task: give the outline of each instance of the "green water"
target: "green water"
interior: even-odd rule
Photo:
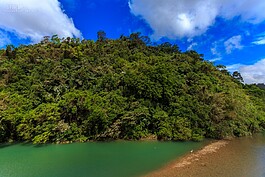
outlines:
[[[143,175],[164,165],[170,161],[192,150],[201,147],[204,143],[186,142],[161,142],[152,141],[148,142],[121,142],[91,143],[60,145],[55,145],[35,146],[30,144],[0,145],[0,177],[130,177]]]

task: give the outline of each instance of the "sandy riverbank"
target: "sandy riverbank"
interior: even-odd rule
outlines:
[[[263,158],[265,158],[265,152],[262,148],[264,147],[265,141],[264,136],[252,137],[236,138],[232,140],[226,140],[216,141],[211,143],[198,151],[192,152],[183,157],[172,162],[164,167],[145,176],[146,177],[240,177],[238,176],[247,177],[257,177],[264,176],[265,174]]]
[[[226,140],[222,140],[220,141],[216,141],[212,143],[197,151],[191,153],[169,164],[163,168],[149,174],[144,177],[179,177],[198,176],[198,169],[205,168],[208,164],[210,159],[214,157],[213,153],[214,154],[229,143],[230,142]]]

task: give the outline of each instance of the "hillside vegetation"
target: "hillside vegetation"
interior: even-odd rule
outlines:
[[[265,91],[254,85],[243,85],[237,77],[232,77],[223,66],[215,66],[211,63],[204,60],[203,56],[194,51],[181,52],[177,46],[166,43],[159,45],[151,45],[148,38],[135,33],[127,37],[123,36],[115,40],[107,39],[104,32],[99,32],[97,41],[77,39],[73,38],[59,39],[56,35],[51,38],[45,37],[40,43],[32,45],[15,47],[9,45],[6,49],[0,50],[0,142],[23,141],[38,143],[57,142],[83,142],[91,140],[109,140],[122,139],[131,140],[155,137],[160,140],[200,140],[205,137],[216,138],[251,135],[252,133],[262,131],[265,127]]]

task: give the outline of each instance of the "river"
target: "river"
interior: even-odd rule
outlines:
[[[236,177],[240,176],[245,177],[265,177],[265,134],[259,134],[252,137],[236,138],[230,141],[214,153],[205,155],[199,158],[194,162],[184,168],[170,168],[166,164],[173,164],[174,167],[174,159],[180,159],[185,153],[187,158],[192,154],[200,151],[195,150],[201,149],[204,145],[209,144],[209,141],[199,142],[162,142],[152,141],[128,142],[124,141],[110,142],[75,143],[66,145],[56,145],[52,144],[48,145],[38,146],[30,144],[22,144],[0,145],[0,177],[134,177],[149,174],[148,176],[165,176],[169,177],[173,176],[210,177]],[[164,173],[149,173],[153,171],[161,171]],[[194,149],[193,153],[189,152]],[[175,160],[177,162],[181,160]]]
[[[100,142],[78,143],[63,145],[57,145],[53,144],[40,146],[29,144],[20,144],[0,145],[0,177],[131,177],[143,175],[161,167],[170,161],[185,154],[193,149],[197,149],[203,146],[205,142],[198,143],[192,142],[167,142],[147,141],[133,142],[118,141],[116,142]]]
[[[162,177],[160,176],[169,177],[265,177],[265,134],[258,134],[250,137],[235,138],[231,140],[222,141],[218,141],[209,145],[198,151],[185,156],[172,162],[161,169],[153,172],[147,175],[147,177]],[[219,144],[217,143],[226,145],[224,145],[211,152],[212,148]],[[182,164],[187,164],[183,166]]]

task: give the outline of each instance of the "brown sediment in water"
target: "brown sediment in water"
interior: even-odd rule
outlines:
[[[222,148],[226,146],[229,142],[228,140],[219,140],[221,141],[216,141],[195,152],[192,151],[184,157],[172,162],[166,166],[145,176],[146,177],[177,177],[200,176],[197,172],[201,170],[200,169],[204,168],[211,164],[210,160],[215,159],[215,155],[214,154]]]
[[[190,153],[185,156],[170,163],[163,168],[146,175],[146,177],[251,177],[256,177],[265,176],[265,140],[264,135],[258,135],[254,136],[238,138],[234,138],[230,140],[222,140],[213,142],[209,144],[200,150]]]

